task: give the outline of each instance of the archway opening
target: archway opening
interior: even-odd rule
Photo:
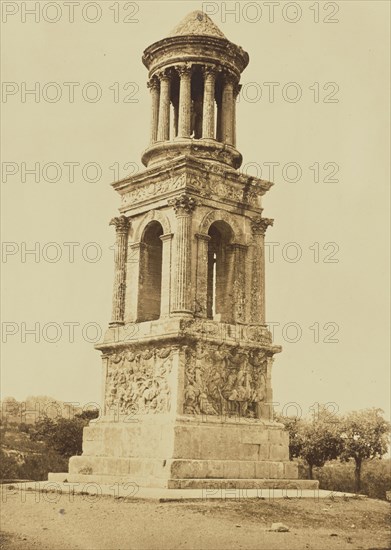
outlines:
[[[160,223],[156,221],[152,221],[145,228],[141,241],[140,261],[138,305],[138,321],[145,321],[154,320],[160,318],[161,302],[162,270],[162,242],[160,238],[163,233],[163,229]]]
[[[211,226],[208,232],[210,239],[208,247],[207,286],[207,317],[211,319],[219,318],[223,321],[229,321],[231,316],[232,304],[232,253],[230,245],[233,234],[231,227],[225,221],[216,221]]]

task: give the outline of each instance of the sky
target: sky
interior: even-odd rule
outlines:
[[[237,147],[244,156],[242,170],[276,183],[263,199],[264,215],[275,219],[274,227],[268,229],[266,271],[267,320],[273,328],[274,342],[283,346],[283,352],[276,357],[273,374],[274,399],[280,411],[308,415],[317,403],[329,403],[330,410],[342,412],[378,406],[390,415],[389,347],[389,137],[387,121],[389,113],[388,2],[279,2],[272,13],[268,2],[92,2],[85,4],[41,1],[35,13],[26,13],[26,2],[3,2],[2,63],[3,94],[2,105],[2,395],[23,399],[30,395],[48,395],[61,400],[84,404],[101,400],[101,360],[94,346],[109,323],[113,277],[114,230],[107,223],[118,212],[119,198],[110,186],[111,181],[141,169],[141,153],[149,144],[150,104],[146,70],[140,59],[146,46],[167,36],[173,27],[193,9],[204,10],[231,41],[242,46],[250,54],[250,62],[242,76],[242,89],[237,107]]]

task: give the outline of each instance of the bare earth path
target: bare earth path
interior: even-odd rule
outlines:
[[[390,524],[390,507],[389,503],[373,500],[293,500],[258,500],[160,503],[151,501],[129,500],[101,497],[93,502],[91,495],[59,496],[53,494],[27,493],[22,494],[8,494],[1,507],[1,527],[3,532],[0,545],[1,549],[18,550],[68,550],[188,549],[228,550],[233,549],[288,550],[325,549],[389,549],[391,537]],[[276,533],[267,531],[273,522],[282,522],[290,528],[290,532]]]

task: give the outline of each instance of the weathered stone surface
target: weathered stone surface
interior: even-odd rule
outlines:
[[[112,318],[103,341],[95,347],[102,352],[103,415],[84,430],[83,455],[70,458],[69,480],[133,482],[149,487],[196,488],[275,487],[317,486],[316,482],[298,482],[298,465],[289,462],[288,437],[282,426],[273,420],[271,375],[273,356],[282,349],[273,344],[265,319],[265,232],[274,220],[263,217],[262,197],[273,183],[238,172],[243,157],[236,148],[236,101],[241,73],[248,63],[248,54],[230,42],[203,12],[192,12],[173,32],[172,36],[153,44],[144,52],[143,61],[149,71],[148,87],[152,93],[150,143],[143,155],[145,170],[113,184],[121,199],[120,215],[110,222],[116,227],[116,244]]]
[[[221,31],[207,15],[203,11],[196,10],[187,15],[170,33],[169,36],[192,35],[207,35],[225,38],[224,34]]]

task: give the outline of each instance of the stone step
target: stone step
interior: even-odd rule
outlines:
[[[300,491],[303,490],[315,490],[319,488],[319,481],[315,480],[281,479],[211,479],[169,479],[167,484],[169,489],[223,489],[227,490],[248,489],[287,489]]]

